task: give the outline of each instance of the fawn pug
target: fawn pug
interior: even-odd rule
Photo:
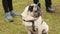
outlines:
[[[26,30],[28,33],[29,34],[48,34],[49,27],[48,26],[45,21],[44,22],[41,16],[42,12],[41,14],[41,9],[39,8],[37,4],[32,4],[28,6],[27,6],[21,15],[22,15],[23,22],[24,26],[25,24]]]

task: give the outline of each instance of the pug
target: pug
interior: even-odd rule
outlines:
[[[22,17],[23,21],[22,21],[25,27],[27,32],[29,33],[27,34],[48,34],[49,28],[45,21],[44,22],[41,16],[42,14],[41,10],[37,4],[30,4],[32,5],[28,5],[22,13],[22,15],[21,13]]]

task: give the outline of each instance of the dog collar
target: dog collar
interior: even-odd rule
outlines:
[[[24,20],[23,18],[23,21],[28,22],[33,22],[35,20]]]
[[[35,20],[24,20],[23,18],[23,21],[28,22],[33,22]],[[43,21],[43,19],[41,22],[42,25]]]

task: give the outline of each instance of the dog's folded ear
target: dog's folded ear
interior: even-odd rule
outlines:
[[[41,8],[40,3],[37,3],[37,6]]]
[[[28,9],[28,11],[31,11],[32,13],[34,6],[31,6],[31,4]]]
[[[42,12],[40,7],[39,6],[37,10],[40,15],[42,15]]]

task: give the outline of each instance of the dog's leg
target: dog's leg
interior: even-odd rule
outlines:
[[[31,33],[28,29],[26,29],[28,33],[28,34],[32,34]]]
[[[39,26],[38,29],[38,34],[42,34],[42,30]]]
[[[44,34],[49,34],[47,33],[41,33]]]
[[[48,30],[46,29],[45,28],[42,32],[42,34],[48,34]]]
[[[48,34],[45,32],[45,28],[42,32],[42,34]]]
[[[45,29],[43,29],[42,34],[48,34],[48,31]]]
[[[29,32],[28,30],[28,34],[31,34],[30,30]]]
[[[30,30],[26,27],[27,28],[25,28],[28,34],[31,34]]]
[[[48,34],[49,29],[48,25],[44,22],[43,26],[44,28],[42,32],[42,34]]]

